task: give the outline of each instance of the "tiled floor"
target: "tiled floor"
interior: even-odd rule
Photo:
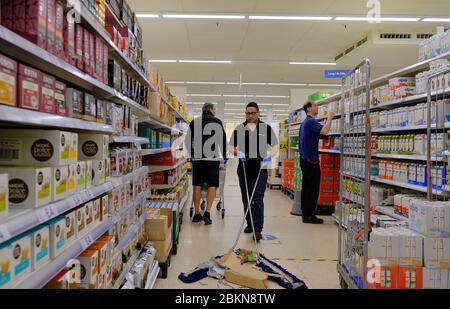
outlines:
[[[276,236],[279,240],[273,241],[261,241],[260,250],[267,258],[280,259],[277,262],[306,282],[309,288],[321,288],[328,289],[340,288],[336,266],[337,244],[337,227],[331,217],[323,217],[326,224],[319,226],[302,224],[299,218],[290,215],[292,201],[278,190],[267,190],[265,197],[265,228],[263,233]],[[182,283],[177,277],[182,272],[188,272],[202,262],[207,261],[212,257],[226,253],[235,241],[243,216],[243,209],[237,177],[234,171],[236,162],[232,162],[228,168],[225,192],[226,218],[222,220],[219,213],[214,209],[212,215],[214,225],[206,226],[202,223],[194,224],[188,221],[189,213],[189,207],[185,207],[184,212],[185,216],[180,236],[180,240],[177,256],[173,255],[168,279],[158,279],[155,288],[181,288],[185,289],[194,288],[230,288],[224,285],[219,284],[217,280],[208,278],[190,285]],[[251,249],[255,248],[250,235],[242,234],[238,247]],[[327,261],[301,261],[304,259],[324,259]],[[277,288],[276,285],[271,284],[270,288]]]

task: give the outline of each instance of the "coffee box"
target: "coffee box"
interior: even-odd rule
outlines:
[[[69,148],[69,164],[77,163],[78,161],[78,134],[76,133],[71,133],[71,138]]]
[[[12,247],[10,242],[6,242],[4,243],[0,243],[0,289],[10,288],[13,282],[14,278],[14,273],[12,265],[13,256],[12,253]]]
[[[91,65],[90,54],[90,32],[86,29],[84,29],[83,34],[83,71],[87,73],[88,74],[92,74],[91,68],[90,63]]]
[[[55,0],[47,0],[47,31],[46,50],[51,53],[56,55],[57,54],[56,49],[55,33],[56,27],[56,5]]]
[[[105,161],[105,181],[109,181],[110,180],[111,168],[111,160],[110,158],[106,158]]]
[[[17,63],[11,59],[0,54],[0,104],[4,104],[13,106],[17,106]]]
[[[64,44],[64,39],[63,35],[64,31],[64,9],[63,5],[59,2],[56,2],[55,11],[55,55],[62,59],[65,59]]]
[[[31,272],[31,258],[32,254],[31,233],[29,233],[22,235],[18,236],[9,241],[11,243],[12,251],[12,269],[14,273],[13,277],[16,282],[19,281]]]
[[[80,119],[83,117],[84,109],[84,96],[82,92],[77,90],[73,88],[67,88],[66,93],[66,99],[68,111],[68,116],[71,117]]]
[[[93,168],[92,164],[93,164],[92,160],[87,160],[86,163],[86,189],[88,189],[92,187],[93,172]]]
[[[41,225],[31,230],[31,240],[32,244],[31,249],[31,271],[34,271],[38,269],[48,261],[50,260],[50,231],[49,226],[45,225]]]
[[[78,164],[76,163],[72,164],[71,163],[68,167],[69,173],[68,177],[67,190],[67,195],[70,196],[76,193],[77,191],[77,168]]]
[[[81,264],[82,269],[81,274],[81,283],[93,285],[97,286],[98,272],[98,262],[99,258],[98,251],[94,250],[88,249],[81,254],[78,258]]]
[[[9,197],[8,178],[8,174],[0,174],[0,221],[3,219],[8,217],[9,207]],[[1,283],[0,286],[1,288]]]
[[[77,192],[80,192],[86,189],[86,162],[84,161],[82,161],[77,163],[77,170],[76,168],[77,176]]]
[[[83,45],[84,31],[83,27],[79,24],[75,24],[75,49],[76,63],[76,67],[81,70],[83,70]]]
[[[80,133],[78,137],[79,138],[78,149],[78,156],[79,160],[91,160],[95,159],[99,160],[107,158],[109,154],[109,136],[105,135],[96,134]]]
[[[105,221],[108,217],[109,209],[109,195],[106,195],[101,198],[101,221]]]
[[[45,50],[47,46],[47,15],[48,11],[47,4],[47,0],[27,0],[26,5],[26,11],[27,15],[26,22],[26,29],[25,34],[23,34],[24,37]]]
[[[51,185],[52,189],[52,201],[58,201],[67,197],[68,195],[68,186],[69,170],[68,166],[59,166],[61,167],[56,167],[52,168],[52,181]]]
[[[76,210],[76,228],[77,226],[76,233],[78,238],[82,236],[85,233],[86,229],[86,221],[85,206],[82,206]]]
[[[93,200],[93,216],[94,224],[95,224],[101,221],[101,213],[102,209],[101,208],[101,198],[100,198]]]
[[[89,230],[92,226],[94,223],[94,210],[93,203],[92,201],[85,204],[84,207],[86,222],[86,229]]]
[[[96,186],[103,184],[105,181],[105,160],[101,159],[102,160],[93,160],[92,162],[93,172],[93,176],[92,183],[95,187]]]
[[[51,114],[55,114],[56,110],[55,99],[55,85],[56,79],[53,77],[49,75],[45,74],[40,75],[41,79],[40,81],[41,85],[41,89],[40,104],[39,110],[42,112],[50,113]]]
[[[73,66],[76,66],[76,62],[77,58],[75,50],[75,23],[74,19],[70,18],[67,18],[67,15],[65,15],[64,22],[64,48],[65,52],[66,62]]]
[[[29,109],[35,110],[39,110],[40,92],[40,71],[24,65],[19,63],[19,80],[18,105],[19,107]]]
[[[76,238],[77,240],[77,211],[72,211],[61,218],[64,218],[65,223],[65,227],[67,244],[68,244],[72,243]]]
[[[96,102],[94,96],[86,93],[84,95],[84,102],[83,115],[83,119],[90,121],[95,121],[96,119]]]
[[[58,256],[63,252],[66,245],[66,234],[65,227],[66,223],[64,219],[59,217],[51,220],[46,223],[50,229],[50,255],[51,259],[55,259]]]
[[[66,102],[66,86],[63,82],[56,81],[55,84],[55,96],[56,114],[59,115],[64,116],[68,116],[68,110]]]
[[[105,101],[98,99],[96,101],[96,122],[101,123],[105,123]]]
[[[7,173],[9,177],[9,209],[21,209],[25,208],[30,209],[36,208],[42,206],[51,202],[51,168],[23,167],[0,167],[0,173]]]

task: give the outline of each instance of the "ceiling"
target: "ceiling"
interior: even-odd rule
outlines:
[[[420,22],[384,22],[380,23],[332,21],[300,21],[230,20],[168,19],[160,17],[156,19],[152,18],[141,18],[140,22],[144,32],[144,49],[149,59],[232,60],[232,64],[155,63],[166,81],[227,82],[239,82],[241,77],[243,82],[288,83],[340,83],[335,79],[324,79],[323,74],[324,69],[350,69],[367,57],[372,61],[372,76],[376,77],[417,62],[418,54],[417,42],[396,41],[390,44],[381,43],[373,40],[379,33],[436,33],[436,27],[443,24]],[[323,0],[319,1],[287,0],[156,0],[149,1],[128,0],[133,10],[138,13],[173,13],[267,15],[312,16],[366,16],[368,12],[367,0]],[[381,0],[381,16],[442,17],[442,12],[450,12],[450,0],[399,0],[393,1]],[[207,85],[174,85],[187,87],[187,94],[246,94],[288,96],[292,86],[271,86]],[[289,61],[303,61],[334,62],[337,55],[364,37],[368,37],[368,42],[349,54],[338,60],[336,66],[290,65]],[[245,98],[227,97],[188,97],[187,101],[198,102],[223,100],[227,102],[243,103]],[[258,102],[288,103],[288,98],[257,98]],[[314,93],[315,87],[309,87]]]

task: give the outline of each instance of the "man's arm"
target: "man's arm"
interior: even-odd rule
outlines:
[[[331,129],[332,121],[335,115],[334,111],[330,111],[332,110],[328,111],[328,117],[325,125],[320,132],[321,135],[327,135]]]

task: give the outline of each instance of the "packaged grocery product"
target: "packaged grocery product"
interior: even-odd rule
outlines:
[[[41,88],[40,95],[41,93],[40,99],[40,103],[39,110],[46,113],[55,114],[56,110],[55,99],[55,85],[56,79],[49,75],[43,73],[40,74],[41,80],[40,79]]]
[[[17,63],[11,59],[0,54],[0,104],[4,104],[13,106],[17,106]]]
[[[18,85],[19,83],[18,96],[18,106],[22,108],[30,109],[35,110],[39,110],[40,94],[40,71],[24,65],[19,63],[19,78]]]
[[[56,167],[52,168],[52,183],[51,181],[52,192],[51,197],[52,195],[52,201],[57,201],[66,198],[68,195],[68,188],[69,170],[68,166],[59,166],[61,167]]]
[[[66,244],[66,232],[65,228],[66,222],[64,218],[57,217],[47,222],[46,225],[48,225],[50,229],[50,256],[53,260],[58,256],[64,251]]]
[[[9,184],[8,178],[8,174],[0,174],[0,221],[3,219],[8,217],[9,209],[9,191],[8,182]],[[1,283],[0,286],[1,288]]]
[[[45,225],[41,225],[31,230],[31,241],[32,245],[31,250],[31,271],[34,271],[38,269],[48,261],[50,260],[50,231],[49,226]]]
[[[65,224],[66,238],[67,243],[68,245],[76,239],[77,239],[77,211],[72,211],[64,216],[63,216]]]
[[[96,159],[97,160],[106,159],[109,154],[109,136],[107,135],[96,134],[80,133],[78,136],[78,156],[79,160],[92,160]]]
[[[63,82],[56,81],[55,84],[55,96],[56,114],[59,115],[64,116],[68,116],[68,110],[66,102],[66,86]]]

